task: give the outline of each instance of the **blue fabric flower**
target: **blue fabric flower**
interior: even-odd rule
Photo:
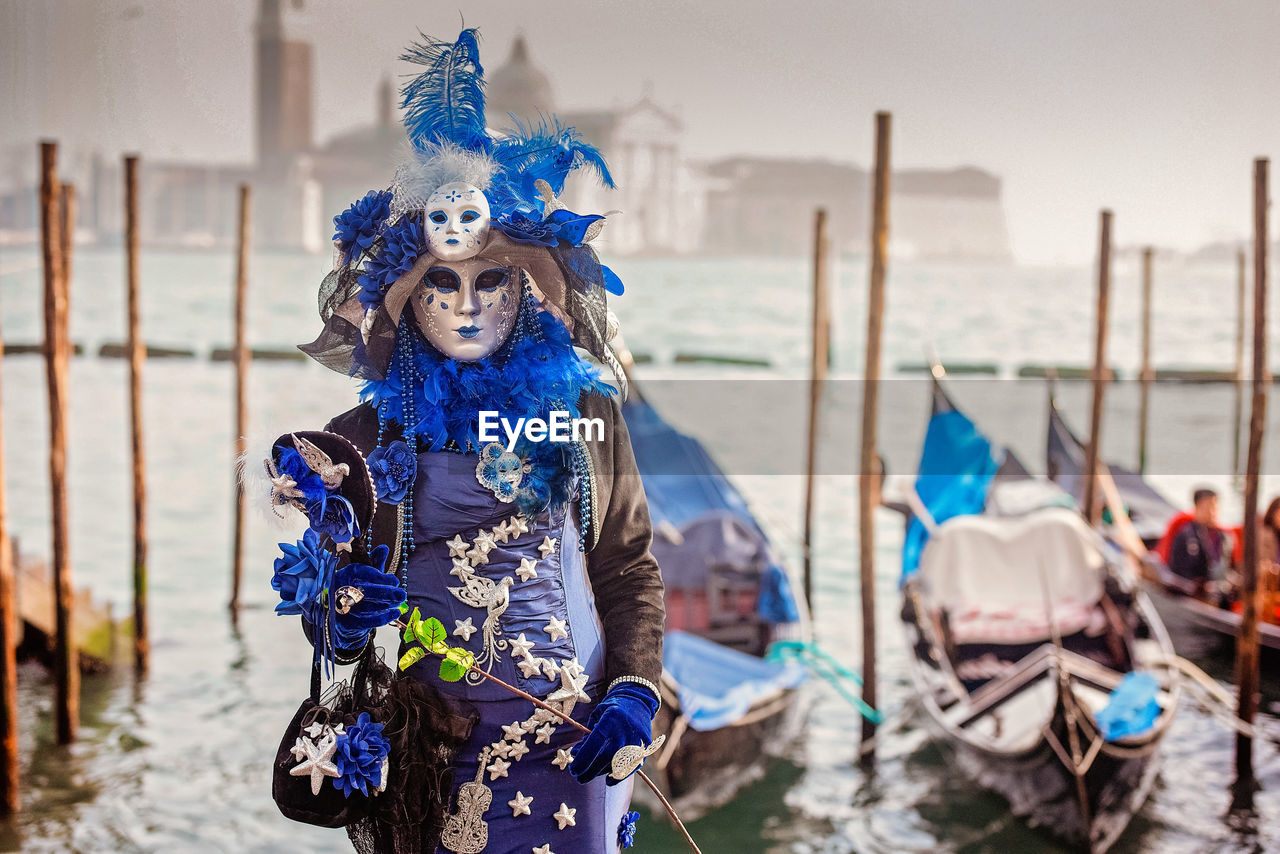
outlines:
[[[339,773],[332,783],[347,797],[357,790],[363,795],[369,796],[371,787],[376,792],[382,784],[383,764],[389,755],[390,747],[388,740],[383,736],[383,724],[371,721],[369,713],[360,713],[355,724],[346,728],[344,733],[337,736],[333,761]]]
[[[298,489],[303,492],[305,504],[309,505],[314,502],[323,500],[327,493],[322,478],[310,468],[301,455],[293,448],[278,445],[278,459],[277,470],[283,474],[289,475],[295,482]]]
[[[334,218],[335,232],[332,239],[337,241],[344,258],[348,259],[355,248],[361,251],[368,250],[375,240],[379,230],[390,214],[391,192],[370,190],[363,198],[356,201],[345,211]]]
[[[384,544],[375,548],[370,557],[370,563],[349,563],[332,574],[332,589],[335,595],[344,585],[360,589],[362,596],[360,601],[351,605],[346,614],[335,611],[332,633],[336,646],[341,649],[359,649],[367,640],[369,631],[387,625],[399,617],[401,604],[406,601],[406,593],[395,574],[386,574],[385,569],[390,549]]]
[[[339,495],[326,493],[320,500],[308,502],[307,511],[311,528],[319,533],[328,535],[337,543],[348,543],[359,533],[355,517],[354,509],[349,500]]]
[[[383,247],[365,264],[365,272],[358,279],[362,289],[359,295],[360,303],[367,309],[381,305],[383,289],[410,270],[425,247],[424,233],[415,218],[405,216],[385,231]]]
[[[545,221],[531,216],[521,211],[515,211],[508,216],[493,222],[507,236],[513,241],[550,247],[556,245],[557,239],[554,228]]]
[[[369,455],[367,462],[380,502],[397,505],[403,500],[414,481],[416,470],[416,456],[413,451],[405,442],[396,440],[386,447],[379,447]]]
[[[640,817],[639,813],[635,811],[630,811],[623,816],[620,823],[618,831],[618,841],[620,846],[624,849],[632,847],[635,842],[636,825]]]
[[[274,561],[274,573],[271,583],[272,588],[280,593],[282,601],[274,608],[277,614],[301,615],[314,625],[325,618],[320,596],[330,583],[337,564],[337,557],[322,546],[321,535],[309,528],[295,545],[280,543],[284,555]]]

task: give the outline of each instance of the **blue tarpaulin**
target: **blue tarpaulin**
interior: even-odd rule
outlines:
[[[1126,674],[1110,695],[1107,705],[1097,713],[1096,718],[1101,735],[1107,742],[1139,735],[1148,731],[1160,717],[1161,711],[1157,698],[1161,689],[1158,680],[1148,672],[1133,671]]]
[[[938,524],[957,516],[980,513],[984,506],[988,489],[999,466],[990,443],[967,417],[956,409],[935,412],[929,421],[915,487],[922,502]],[[917,518],[912,518],[908,526],[903,549],[903,579],[910,577],[918,568],[919,560],[929,536],[924,524]]]
[[[743,717],[756,702],[798,685],[806,679],[806,672],[803,666],[793,661],[784,662],[768,661],[722,646],[704,638],[680,630],[666,633],[664,644],[664,671],[675,681],[681,710],[688,720],[690,728],[699,731],[713,730],[732,724]]]
[[[652,548],[668,589],[705,590],[712,566],[760,579],[759,614],[767,621],[777,623],[796,622],[800,618],[795,596],[769,541],[741,495],[698,441],[675,430],[646,402],[634,396],[622,405],[633,449],[646,493],[655,533]]]

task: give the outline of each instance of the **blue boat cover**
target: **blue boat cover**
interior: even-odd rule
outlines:
[[[664,670],[676,683],[681,710],[694,731],[709,731],[730,725],[743,718],[756,702],[798,685],[807,677],[804,667],[795,661],[772,662],[733,650],[701,637],[680,630],[666,633],[664,644]]]
[[[799,615],[794,593],[768,539],[741,495],[698,441],[677,431],[646,402],[634,396],[621,406],[645,490],[654,531],[652,551],[661,568],[664,582],[669,589],[705,590],[711,567],[726,568],[760,580],[759,615],[773,623],[797,622]]]
[[[1148,731],[1160,716],[1162,711],[1157,701],[1161,686],[1152,674],[1140,671],[1133,671],[1126,674],[1110,695],[1108,704],[1095,715],[1101,735],[1108,742],[1142,734]]]
[[[935,412],[929,421],[915,485],[921,501],[938,524],[957,516],[980,513],[983,509],[990,484],[999,467],[995,454],[1000,453],[964,414],[955,409]],[[909,523],[903,548],[903,581],[916,572],[921,554],[928,539],[928,531],[919,519],[913,517]]]

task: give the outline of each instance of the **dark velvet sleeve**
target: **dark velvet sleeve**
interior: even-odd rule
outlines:
[[[652,534],[649,510],[627,430],[616,399],[585,396],[581,406],[583,417],[602,417],[606,426],[605,440],[590,448],[598,483],[596,500],[604,515],[600,520],[598,541],[594,542],[587,556],[587,569],[606,639],[606,683],[623,676],[638,676],[657,685],[661,676],[665,611],[661,573],[650,549]]]

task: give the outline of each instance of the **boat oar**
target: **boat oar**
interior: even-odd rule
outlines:
[[[459,678],[470,671],[531,703],[538,708],[547,711],[582,732],[589,734],[591,730],[560,710],[476,666],[473,655],[467,651],[448,647],[443,642],[427,644],[416,630],[417,626],[400,620],[390,623],[423,645],[414,648],[428,653],[444,656],[446,663],[452,662]],[[700,850],[673,807],[654,782],[641,770],[637,769],[636,773],[658,799],[692,851],[701,854]],[[421,660],[422,655],[413,660]],[[458,681],[450,677],[449,681]]]

